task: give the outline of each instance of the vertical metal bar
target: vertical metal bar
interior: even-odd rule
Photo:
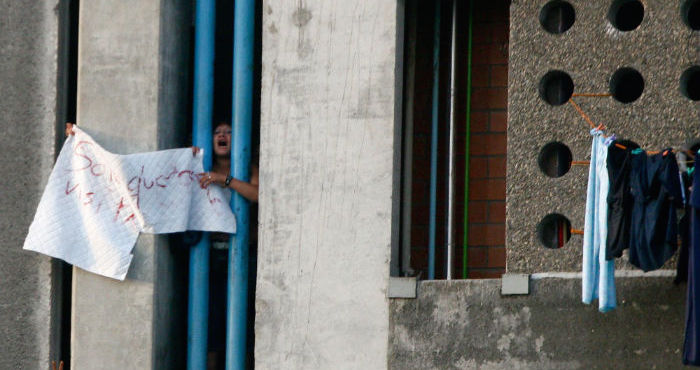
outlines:
[[[469,7],[468,42],[468,54],[467,83],[466,121],[465,156],[465,179],[464,202],[464,216],[463,225],[464,229],[463,250],[463,261],[462,278],[467,280],[468,274],[468,221],[469,187],[469,172],[470,150],[470,129],[471,117],[472,71],[472,54],[473,32],[473,0],[469,0]]]
[[[435,1],[435,15],[434,34],[433,57],[433,78],[432,101],[432,121],[431,140],[430,183],[429,231],[429,250],[428,273],[428,279],[432,281],[435,277],[435,245],[436,223],[437,179],[437,157],[438,135],[438,116],[439,96],[440,34],[440,25],[441,1]]]
[[[233,177],[246,182],[250,181],[251,130],[252,122],[253,96],[253,78],[255,18],[255,0],[236,0],[234,12],[234,28],[232,94],[232,136],[231,173]],[[226,369],[244,369],[246,365],[246,342],[249,257],[249,202],[239,194],[234,191],[231,202],[231,206],[237,220],[237,230],[231,241],[229,249],[227,320]]]
[[[454,146],[455,128],[456,72],[456,33],[457,11],[457,1],[453,0],[452,15],[451,46],[450,94],[450,106],[448,156],[448,203],[447,226],[447,237],[446,280],[452,280],[452,273],[454,241],[453,219],[454,209]]]
[[[403,161],[402,224],[401,247],[401,272],[403,276],[413,275],[413,270],[411,267],[411,244],[412,202],[412,185],[413,177],[412,173],[413,161],[414,119],[413,115],[415,86],[417,9],[417,0],[409,0],[407,16],[407,43],[405,88],[404,117],[404,126],[405,130],[403,138],[403,146],[404,150]]]
[[[204,154],[204,170],[210,170],[212,161],[212,126],[214,51],[215,17],[215,0],[198,0],[196,6],[194,88],[193,99],[193,144],[201,148]],[[188,369],[193,370],[206,368],[207,352],[209,285],[209,239],[207,233],[203,233],[202,237],[198,244],[190,249],[190,267],[188,306],[188,342],[187,365]]]

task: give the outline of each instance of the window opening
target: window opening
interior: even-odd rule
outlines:
[[[555,106],[561,105],[569,101],[574,91],[574,85],[572,79],[566,72],[554,70],[547,73],[543,76],[540,82],[539,89],[540,97],[549,104]]]
[[[435,164],[436,181],[434,279],[447,279],[447,258],[449,194],[449,166],[450,80],[454,76],[454,172],[452,177],[454,186],[453,211],[454,249],[452,255],[452,278],[463,278],[465,265],[468,278],[499,277],[505,270],[505,178],[506,148],[508,24],[509,2],[505,0],[490,2],[456,2],[455,70],[451,73],[453,2],[442,2],[440,12],[439,43],[435,44],[436,3],[414,0],[407,0],[405,4],[403,116],[402,175],[402,195],[400,236],[400,276],[417,276],[423,279],[428,278],[430,233],[430,191],[433,91],[434,47],[439,46],[437,102],[437,160]],[[470,44],[470,7],[472,15],[472,36]],[[471,54],[471,81],[468,75]],[[467,99],[472,99],[468,114]],[[471,95],[466,87],[471,82]]]
[[[680,89],[683,95],[692,101],[696,101],[700,100],[700,66],[692,66],[682,73],[680,80]]]
[[[560,142],[550,142],[541,149],[538,159],[538,164],[541,171],[549,177],[556,178],[561,177],[567,173],[571,168],[572,154],[568,146]]]
[[[571,224],[568,218],[560,214],[552,213],[544,217],[537,227],[537,234],[539,242],[546,248],[551,249],[558,249],[564,247],[570,239],[571,233]]]
[[[700,0],[687,0],[683,5],[681,11],[683,20],[686,25],[691,29],[695,31],[700,30]]]
[[[614,73],[610,81],[610,92],[615,99],[620,102],[625,104],[633,102],[641,96],[643,92],[645,83],[641,74],[633,68],[621,68]]]
[[[609,10],[608,17],[609,22],[616,28],[621,31],[631,31],[637,28],[643,20],[644,16],[644,6],[639,0],[616,0]]]
[[[565,1],[554,0],[546,4],[542,9],[539,17],[540,23],[547,32],[554,34],[561,34],[569,30],[573,25],[575,21],[575,11],[572,5]]]

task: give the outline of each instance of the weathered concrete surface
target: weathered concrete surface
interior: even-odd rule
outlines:
[[[385,368],[387,359],[388,302],[385,296],[388,282],[391,238],[392,182],[395,116],[395,56],[397,3],[389,0],[330,1],[310,0],[299,2],[272,0],[263,3],[263,29],[260,184],[260,224],[256,313],[256,369]]]
[[[682,367],[681,361],[684,330],[685,286],[674,286],[671,278],[617,278],[619,308],[603,315],[596,307],[580,303],[580,279],[544,279],[531,281],[531,294],[527,296],[500,297],[500,280],[441,281],[421,282],[417,299],[396,299],[391,301],[390,342],[389,367],[395,369],[589,369],[597,368],[634,369],[670,369]]]
[[[52,265],[50,258],[22,250],[22,245],[53,164],[55,150],[54,143],[56,121],[58,60],[58,1],[24,2],[0,0],[0,27],[0,126],[2,130],[0,144],[3,154],[0,164],[0,229],[0,341],[0,369],[48,369],[51,350],[50,338],[52,329],[51,313]]]
[[[107,149],[119,153],[130,153],[168,148],[176,145],[175,139],[186,121],[186,72],[189,33],[188,22],[191,3],[187,1],[157,1],[153,0],[128,4],[110,1],[81,2],[80,24],[77,121]],[[176,324],[178,309],[172,303],[175,299],[173,255],[168,251],[166,238],[149,235],[141,235],[133,252],[134,256],[126,281],[120,282],[75,269],[73,282],[72,341],[72,364],[75,369],[121,369],[176,368],[183,363],[186,349],[181,346],[174,325],[183,326],[182,321]]]
[[[606,19],[611,1],[568,0],[576,10],[576,21],[571,29],[560,35],[549,34],[539,24],[539,13],[548,0],[513,0],[511,7],[510,29],[508,113],[507,216],[507,272],[580,271],[582,237],[575,235],[563,249],[553,250],[543,248],[536,239],[536,226],[545,215],[557,212],[567,217],[574,228],[583,229],[588,166],[574,166],[565,176],[555,179],[547,177],[538,168],[537,159],[541,148],[549,142],[558,141],[567,145],[573,154],[573,160],[586,160],[590,155],[591,138],[588,125],[571,105],[550,106],[539,97],[538,88],[542,76],[550,70],[562,70],[573,78],[575,93],[608,93],[610,76],[619,68],[629,66],[640,72],[645,80],[644,92],[639,99],[629,104],[623,104],[611,98],[573,98],[594,122],[606,125],[609,132],[636,142],[644,148],[655,150],[670,146],[679,147],[700,135],[700,128],[697,124],[700,106],[682,95],[679,89],[680,76],[685,69],[700,62],[700,33],[691,31],[682,21],[679,2],[662,0],[643,1],[645,8],[644,18],[638,29],[627,32],[617,31]]]

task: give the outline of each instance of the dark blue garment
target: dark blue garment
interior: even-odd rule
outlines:
[[[696,291],[700,285],[700,171],[696,170],[693,175],[693,190],[690,197],[690,206],[691,218],[690,237],[691,241],[689,251],[688,276],[686,312],[686,322],[683,357],[683,363],[687,365],[700,365],[700,328],[697,327],[700,317],[700,306],[697,301],[700,296],[700,292]],[[695,163],[700,163],[700,155],[696,155],[695,159]]]
[[[616,140],[608,147],[607,165],[609,181],[610,181],[609,192],[607,200],[608,204],[608,233],[606,243],[606,259],[609,260],[621,257],[625,249],[629,248],[629,240],[631,219],[633,203],[633,198],[629,190],[630,176],[632,157],[631,152],[635,149],[639,148],[639,145],[629,140]],[[618,144],[623,147],[617,147]]]
[[[648,156],[644,152],[632,155],[632,163],[630,175],[630,192],[634,200],[631,218],[629,246],[629,259],[630,263],[646,272],[660,268],[675,252],[678,246],[678,231],[676,209],[683,206],[683,197],[679,177],[679,171],[675,156],[669,148],[659,154]]]

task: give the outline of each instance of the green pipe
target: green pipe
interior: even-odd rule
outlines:
[[[464,203],[464,229],[463,252],[463,267],[462,271],[463,279],[467,279],[468,275],[468,212],[469,190],[469,172],[470,150],[470,134],[472,81],[472,53],[473,31],[473,0],[469,2],[468,40],[468,48],[467,91],[466,116],[465,161],[465,180]]]

